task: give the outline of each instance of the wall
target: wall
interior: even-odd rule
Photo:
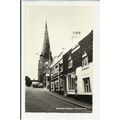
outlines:
[[[93,63],[89,63],[88,68],[87,68],[83,70],[83,68],[82,67],[78,67],[76,70],[76,74],[78,78],[77,79],[77,94],[80,95],[92,95],[92,90],[93,92],[92,85],[93,80],[92,75],[93,77],[92,72],[93,68],[91,67],[93,67]],[[90,77],[90,81],[91,93],[85,93],[84,91],[84,87],[83,78],[87,78],[85,77]]]

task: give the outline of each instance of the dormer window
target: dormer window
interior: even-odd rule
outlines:
[[[68,68],[71,68],[73,66],[73,62],[71,58],[71,55],[68,59]]]
[[[89,65],[88,64],[88,56],[86,52],[84,52],[82,56],[82,67]]]

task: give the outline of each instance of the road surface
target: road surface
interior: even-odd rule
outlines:
[[[26,87],[25,102],[25,111],[28,112],[60,112],[64,113],[62,112],[69,113],[85,113],[87,112],[88,113],[92,111],[86,110],[86,108],[84,108],[74,105],[63,100],[61,100],[55,97],[50,95],[51,94],[46,93],[44,88],[38,88]]]

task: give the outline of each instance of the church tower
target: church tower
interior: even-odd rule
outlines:
[[[45,28],[44,39],[42,51],[40,55],[40,58],[38,64],[38,79],[41,84],[42,82],[44,86],[46,83],[46,76],[48,73],[49,66],[50,66],[53,60],[52,55],[50,48],[49,35],[48,33],[47,22],[45,24]]]

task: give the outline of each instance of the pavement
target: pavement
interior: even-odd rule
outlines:
[[[69,103],[76,105],[80,107],[84,107],[88,109],[88,110],[92,110],[92,104],[87,103],[73,98],[74,97],[66,96],[65,96],[56,92],[49,91],[48,89],[44,88],[44,89],[47,94],[51,94],[50,95],[62,100],[63,100]]]

